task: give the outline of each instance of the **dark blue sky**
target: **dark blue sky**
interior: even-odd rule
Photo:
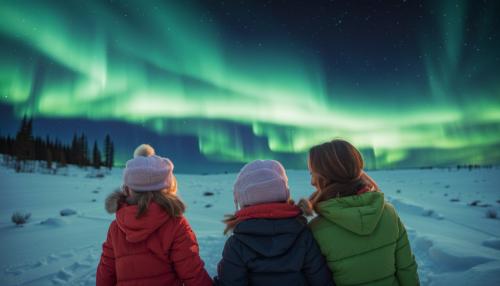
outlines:
[[[107,133],[111,134],[117,146],[118,162],[126,161],[136,144],[151,143],[165,156],[171,157],[182,172],[217,172],[236,169],[245,162],[259,158],[280,159],[289,168],[304,168],[307,149],[313,145],[338,137],[350,140],[363,151],[369,167],[383,168],[465,164],[497,164],[500,160],[500,74],[499,1],[150,1],[146,4],[133,1],[38,1],[34,2],[0,2],[0,103],[2,114],[0,135],[13,135],[23,114],[35,117],[35,134],[69,140],[75,132],[86,132],[91,140],[102,140]]]

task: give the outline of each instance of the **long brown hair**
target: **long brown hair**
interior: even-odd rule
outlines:
[[[314,146],[309,150],[309,159],[308,163],[317,191],[311,195],[310,200],[312,207],[315,207],[317,203],[336,197],[341,197],[354,195],[361,189],[368,185],[376,187],[371,181],[364,178],[363,173],[364,162],[360,152],[351,144],[344,140],[336,139],[329,142]]]
[[[223,232],[224,236],[225,235],[232,231],[240,221],[239,222],[235,214],[225,214],[224,217],[223,221],[222,221],[226,226]]]
[[[133,204],[137,205],[138,210],[136,214],[136,218],[139,218],[146,213],[151,202],[155,202],[159,205],[172,217],[176,217],[180,216],[184,213],[186,208],[184,203],[178,198],[176,194],[177,190],[177,184],[175,178],[171,187],[167,189],[155,191],[138,192],[134,192],[133,196],[129,196],[126,200],[128,204]]]

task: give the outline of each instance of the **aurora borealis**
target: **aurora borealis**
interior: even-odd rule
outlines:
[[[13,109],[13,118],[4,118],[13,123],[25,114],[53,122],[69,122],[90,121],[93,129],[105,128],[99,122],[123,122],[117,129],[98,131],[119,137],[128,132],[128,126],[157,134],[154,144],[163,144],[163,138],[190,138],[197,141],[197,151],[210,163],[239,163],[258,158],[277,158],[292,167],[303,167],[308,147],[338,137],[346,138],[362,149],[369,166],[376,168],[464,164],[496,164],[500,162],[500,26],[498,1],[317,1],[136,1],[8,1],[0,0],[0,103]],[[129,142],[117,142],[119,160],[126,159],[133,145]],[[179,153],[183,146],[172,147],[166,142],[163,148],[166,155],[181,160]],[[13,129],[5,122],[0,125],[0,134]],[[141,133],[136,131],[134,141],[141,142]]]

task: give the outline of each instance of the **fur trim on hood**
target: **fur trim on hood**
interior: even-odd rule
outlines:
[[[111,214],[116,213],[120,206],[122,204],[126,202],[126,197],[122,192],[117,190],[108,195],[105,201],[105,208],[107,212]]]
[[[311,201],[307,199],[303,198],[302,197],[299,201],[299,202],[297,205],[302,211],[305,216],[313,216],[314,214],[314,210]]]

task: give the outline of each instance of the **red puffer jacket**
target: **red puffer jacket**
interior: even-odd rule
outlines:
[[[138,219],[136,218],[137,206],[133,205],[127,205],[119,209],[116,214],[116,220],[111,223],[106,240],[103,245],[103,251],[96,275],[96,285],[102,285],[190,285],[202,286],[212,285],[212,281],[204,268],[204,263],[200,258],[196,238],[187,221],[183,216],[174,218],[170,217],[158,204],[152,202],[144,215]]]

